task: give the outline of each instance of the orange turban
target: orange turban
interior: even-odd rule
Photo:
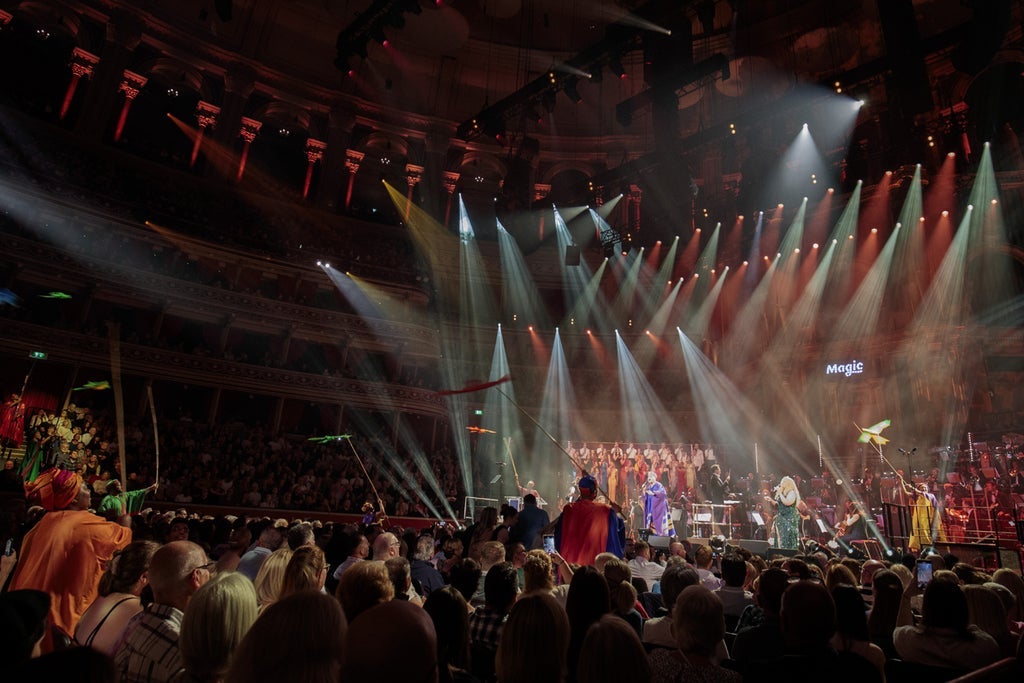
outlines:
[[[73,503],[79,494],[83,481],[80,475],[73,471],[54,468],[43,472],[32,482],[25,484],[27,498],[31,504],[38,504],[48,511],[52,511],[65,509]]]

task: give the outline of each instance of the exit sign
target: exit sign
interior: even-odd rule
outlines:
[[[29,358],[37,360],[45,360],[47,357],[47,353],[40,351],[31,351],[29,354]]]

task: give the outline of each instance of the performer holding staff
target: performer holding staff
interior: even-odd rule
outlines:
[[[671,518],[666,489],[657,479],[657,474],[652,470],[648,470],[646,484],[643,490],[644,516],[644,526],[654,534],[660,536],[675,536],[675,531]]]
[[[901,483],[905,492],[913,498],[912,525],[912,533],[908,543],[909,549],[916,553],[933,547],[936,542],[945,543],[947,540],[936,497],[928,491],[928,484],[924,481],[914,489],[906,480],[901,478]]]

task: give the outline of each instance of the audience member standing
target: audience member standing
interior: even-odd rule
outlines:
[[[284,538],[281,530],[270,524],[262,530],[255,545],[240,558],[237,571],[254,581],[262,565],[270,555],[282,545]]]
[[[516,523],[510,534],[510,541],[522,543],[527,550],[540,546],[540,531],[550,524],[549,513],[538,506],[536,496],[532,494],[528,494],[523,497],[523,506],[518,515]]]
[[[23,539],[20,560],[10,581],[10,590],[35,589],[51,593],[50,616],[54,627],[65,637],[70,639],[82,615],[98,595],[98,586],[104,569],[114,553],[128,545],[132,539],[129,518],[123,517],[120,524],[108,522],[88,511],[91,495],[89,488],[78,474],[70,471],[50,469],[26,486],[29,503],[41,505],[47,512]],[[52,650],[54,645],[48,632],[43,644],[43,652]]]
[[[624,521],[610,505],[596,502],[597,490],[596,480],[592,476],[586,475],[581,478],[578,485],[580,499],[565,506],[556,522],[556,547],[565,560],[573,564],[592,564],[599,553],[610,552],[622,558],[625,545],[625,530]]]

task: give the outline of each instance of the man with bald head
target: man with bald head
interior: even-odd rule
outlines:
[[[149,570],[149,583],[155,601],[129,622],[115,653],[115,661],[122,683],[156,683],[168,680],[183,670],[184,666],[178,645],[182,616],[192,595],[210,579],[210,571],[213,566],[200,546],[190,541],[175,541],[162,546],[153,556]]]
[[[383,561],[400,556],[400,551],[401,543],[393,533],[385,532],[379,535],[375,540],[373,546],[373,559]]]

